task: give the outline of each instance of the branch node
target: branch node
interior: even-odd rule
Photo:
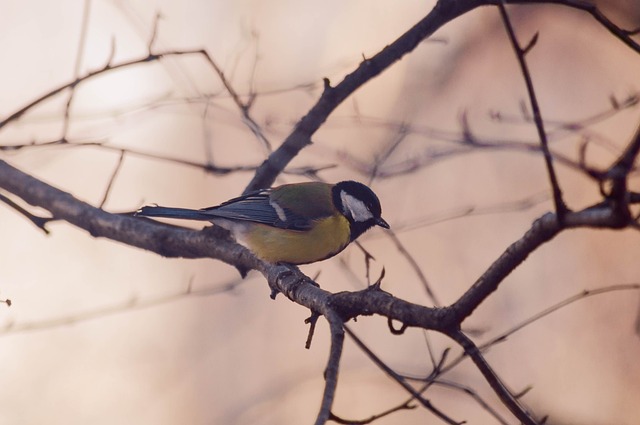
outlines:
[[[241,265],[237,265],[235,266],[240,275],[242,279],[246,278],[247,275],[250,270],[250,269]],[[275,299],[275,295],[272,294],[272,299]]]
[[[280,292],[278,289],[272,288],[271,287],[270,298],[273,300],[275,300],[277,296]]]
[[[331,85],[329,78],[325,77],[323,79],[323,91],[326,92],[332,90],[333,88]]]
[[[391,334],[396,335],[402,335],[408,327],[407,323],[402,323],[401,327],[397,329],[393,327],[393,319],[389,318],[387,320],[389,331],[390,329]]]

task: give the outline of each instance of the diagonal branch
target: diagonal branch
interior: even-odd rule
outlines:
[[[327,119],[330,114],[347,98],[367,82],[377,76],[408,53],[415,49],[420,43],[444,25],[457,17],[470,11],[479,6],[486,4],[486,0],[453,1],[439,0],[434,9],[413,27],[370,59],[365,59],[352,73],[348,75],[335,87],[331,86],[329,80],[325,79],[324,91],[318,101],[296,125],[294,130],[285,140],[279,148],[275,150],[259,168],[245,190],[245,193],[272,185],[276,178],[300,151],[311,143],[311,137]]]
[[[6,204],[18,212],[23,215],[37,227],[41,229],[45,234],[50,234],[49,230],[46,228],[46,224],[55,219],[51,218],[41,217],[31,213],[8,197],[0,193],[0,201]]]
[[[460,425],[461,423],[454,420],[445,414],[439,409],[434,406],[429,400],[425,398],[416,390],[401,376],[396,373],[366,346],[362,340],[360,340],[350,328],[345,326],[345,331],[353,340],[360,349],[381,369],[401,386],[418,402],[424,407],[446,423],[454,425]]]
[[[523,407],[500,379],[487,362],[476,345],[460,330],[456,330],[447,334],[464,348],[465,352],[472,360],[495,392],[514,415],[525,425],[538,425],[538,423],[528,411]]]
[[[65,83],[33,100],[3,119],[0,119],[0,129],[6,125],[18,119],[23,115],[34,107],[68,89],[75,89],[79,84],[103,74],[117,69],[124,68],[139,64],[144,64],[149,62],[153,62],[166,57],[203,54],[203,50],[199,49],[198,50],[168,51],[152,54],[150,53],[142,57],[119,63],[114,65],[109,62],[101,68],[90,72],[81,77],[74,78],[72,81]]]
[[[568,7],[586,12],[608,31],[626,45],[638,53],[640,53],[640,44],[632,38],[635,31],[626,30],[618,26],[605,15],[598,7],[596,2],[581,0],[508,0],[507,3],[512,4],[554,4]],[[497,5],[504,1],[502,0],[488,0],[487,4]]]
[[[538,134],[552,190],[555,208],[560,223],[563,223],[567,208],[564,202],[553,164],[553,158],[549,150],[547,137],[536,94],[530,72],[527,65],[525,57],[527,53],[534,45],[537,38],[537,34],[524,50],[518,42],[516,35],[506,10],[505,1],[507,0],[503,0],[497,4],[510,41],[515,52],[524,78],[533,114],[533,117]]]

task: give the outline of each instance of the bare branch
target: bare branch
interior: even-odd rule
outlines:
[[[310,144],[312,136],[338,106],[356,90],[370,80],[378,75],[415,48],[424,40],[449,21],[483,4],[484,2],[477,0],[461,2],[439,1],[431,12],[413,27],[396,40],[370,59],[363,60],[358,68],[346,77],[337,85],[333,88],[325,78],[325,88],[319,100],[297,124],[294,130],[285,140],[279,148],[274,151],[256,172],[253,178],[243,193],[270,186],[287,165],[302,149]]]
[[[325,387],[322,399],[321,407],[315,423],[317,425],[323,425],[329,420],[337,386],[339,366],[340,359],[342,354],[344,339],[344,331],[342,319],[337,313],[329,309],[325,309],[323,313],[329,323],[331,335],[331,340],[330,353],[324,375],[325,379]]]
[[[91,4],[92,0],[85,0],[83,10],[83,14],[81,28],[77,50],[76,60],[74,68],[74,72],[73,76],[74,80],[78,80],[84,56],[84,52],[87,36],[89,19],[91,11]],[[73,86],[69,92],[67,101],[65,107],[61,140],[67,140],[67,138],[70,122],[70,113],[73,100],[75,96],[75,86]]]
[[[479,346],[480,350],[484,350],[506,340],[510,336],[521,330],[531,324],[569,305],[590,297],[612,292],[634,290],[640,290],[640,284],[618,284],[595,289],[584,290],[578,294],[567,298],[543,310],[502,332]]]
[[[527,48],[523,49],[518,42],[516,35],[508,15],[505,4],[506,0],[502,0],[498,5],[499,10],[510,41],[516,54],[525,82],[529,98],[533,113],[533,117],[538,134],[552,190],[556,213],[560,224],[564,223],[564,217],[568,209],[564,202],[553,164],[553,158],[549,150],[547,137],[540,109],[530,73],[525,58],[527,50],[531,48],[537,39],[537,34]]]
[[[521,405],[485,360],[477,346],[463,333],[457,329],[447,334],[450,336],[464,348],[465,352],[472,360],[487,381],[505,405],[524,425],[538,425],[538,421]]]
[[[148,53],[151,54],[153,50],[157,37],[158,33],[159,22],[163,17],[161,13],[157,12],[154,18],[152,30],[147,46]]]
[[[102,200],[99,205],[99,208],[102,209],[106,203],[110,194],[112,188],[116,178],[121,168],[125,155],[125,151],[121,149],[120,157],[119,155],[118,161],[109,181]]]
[[[640,44],[634,40],[631,36],[635,34],[636,29],[630,30],[623,29],[611,21],[606,15],[601,12],[596,3],[590,2],[583,0],[508,0],[508,4],[552,4],[564,6],[583,11],[587,13],[614,36],[634,51],[640,54]],[[488,0],[487,4],[497,5],[505,0]]]
[[[190,297],[198,297],[211,296],[229,292],[241,285],[247,282],[247,280],[236,279],[223,284],[198,290],[193,290],[190,284],[175,293],[151,299],[141,299],[134,295],[123,302],[108,306],[66,316],[20,323],[8,323],[4,327],[0,327],[0,337],[8,335],[51,329],[89,321],[124,313],[151,308],[170,303]]]
[[[495,409],[479,395],[477,391],[470,387],[465,385],[450,381],[438,379],[434,381],[434,385],[449,388],[460,391],[468,395],[479,405],[496,419],[500,424],[505,425],[509,425],[509,422],[501,416],[499,412]]]
[[[617,291],[640,290],[640,284],[622,284],[618,285],[613,285],[601,288],[586,290],[557,303],[526,319],[493,337],[487,341],[478,346],[479,350],[483,352],[496,345],[507,340],[508,337],[516,333],[546,316],[578,301],[580,301],[589,297]],[[459,356],[440,369],[437,374],[431,373],[429,377],[424,379],[428,382],[436,377],[453,369],[467,357],[466,352]]]
[[[129,67],[135,65],[151,62],[167,57],[187,55],[201,55],[205,52],[200,49],[198,50],[168,51],[155,54],[150,54],[143,57],[127,61],[112,66],[111,60],[101,68],[90,72],[79,78],[75,78],[70,82],[64,84],[35,99],[17,110],[4,119],[0,120],[0,129],[6,125],[18,119],[23,115],[34,107],[64,91],[69,89],[73,89],[81,83],[92,79],[104,73],[117,69]]]
[[[24,216],[40,229],[46,234],[50,233],[46,226],[50,221],[54,221],[54,219],[50,218],[36,216],[25,209],[12,200],[1,193],[0,194],[0,202],[3,202]]]
[[[240,97],[228,80],[222,70],[210,55],[205,50],[201,50],[201,53],[209,63],[215,71],[226,89],[231,96],[234,102],[241,112],[245,123],[247,126],[262,143],[269,153],[272,151],[272,144],[264,134],[259,125],[250,115],[250,108],[253,102],[253,98],[249,95],[249,101],[245,103],[240,98]]]
[[[441,306],[441,305],[433,289],[429,283],[421,267],[411,253],[406,249],[393,230],[388,230],[386,233],[393,242],[400,253],[407,261],[413,270],[428,296],[436,307]]]
[[[355,420],[344,419],[337,416],[332,413],[330,419],[335,422],[340,424],[347,425],[362,425],[369,424],[379,419],[392,414],[399,411],[404,410],[409,410],[414,409],[418,406],[412,403],[414,398],[412,398],[399,405],[392,408],[386,410],[378,414],[373,415],[368,418]]]
[[[460,425],[464,422],[458,422],[454,420],[435,407],[430,401],[426,399],[410,385],[406,381],[404,378],[396,373],[368,348],[353,332],[348,326],[345,326],[345,331],[353,340],[356,344],[376,365],[401,386],[417,401],[424,407],[446,423],[454,425]]]

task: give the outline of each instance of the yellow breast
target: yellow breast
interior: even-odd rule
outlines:
[[[350,241],[350,228],[349,223],[343,215],[337,215],[318,220],[313,228],[309,231],[294,231],[272,227],[267,225],[259,224],[252,225],[250,229],[239,237],[240,241],[260,258],[265,261],[274,263],[283,262],[294,264],[304,264],[322,260],[331,257],[344,249]]]

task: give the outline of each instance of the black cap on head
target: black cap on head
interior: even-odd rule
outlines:
[[[339,211],[350,221],[351,227],[351,240],[355,239],[371,227],[377,225],[385,228],[389,228],[388,224],[381,216],[381,207],[379,199],[371,189],[365,185],[361,183],[353,181],[343,181],[336,184],[333,188],[333,201]]]

